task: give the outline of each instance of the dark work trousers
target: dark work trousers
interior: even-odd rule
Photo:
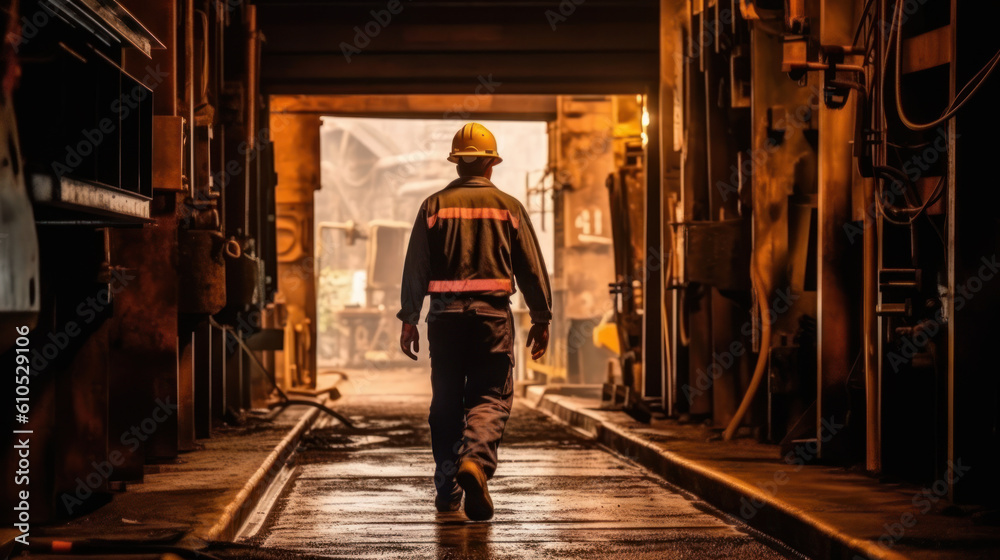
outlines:
[[[458,495],[459,490],[455,480],[459,459],[468,458],[480,465],[489,479],[497,468],[497,452],[511,408],[513,399],[513,321],[508,299],[437,297],[432,299],[427,329],[431,362],[432,399],[429,418],[435,468],[435,484],[438,494]]]

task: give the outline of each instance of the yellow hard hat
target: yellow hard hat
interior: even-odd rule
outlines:
[[[453,140],[452,149],[447,161],[458,163],[460,158],[465,156],[472,157],[491,157],[496,158],[496,163],[500,163],[503,159],[498,156],[497,143],[495,137],[486,127],[481,124],[473,122],[465,125],[456,134]]]

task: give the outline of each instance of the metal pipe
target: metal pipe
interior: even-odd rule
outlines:
[[[877,218],[873,211],[864,211],[864,216],[863,315],[863,342],[865,381],[866,415],[866,470],[873,472],[881,472],[881,446],[879,372],[879,337],[878,318],[876,314],[878,302],[878,229]],[[874,180],[865,180],[865,209],[872,209],[876,205]]]
[[[185,5],[185,32],[184,43],[185,69],[184,98],[188,115],[187,119],[188,139],[188,172],[189,194],[192,200],[196,199],[195,175],[196,171],[195,150],[195,113],[194,88],[194,0],[186,0]]]
[[[255,5],[245,4],[246,15],[247,49],[246,85],[247,97],[245,103],[246,116],[245,139],[248,144],[248,158],[256,158],[258,153],[257,136],[258,132],[257,128],[258,78],[258,73],[260,61],[260,33],[257,28],[257,14]],[[261,181],[257,174],[247,171],[251,179],[244,181],[246,206],[250,209],[251,187],[251,180],[256,179],[259,184]],[[244,231],[246,235],[250,235],[250,212],[246,211],[244,222]],[[259,214],[262,210],[260,204],[254,205]]]
[[[881,223],[875,209],[877,202],[876,184],[874,179],[865,180],[864,226],[863,283],[863,362],[865,374],[866,423],[866,470],[874,474],[882,471],[881,443],[881,413],[880,344],[881,320],[877,315],[879,300],[878,273],[881,263],[879,242]],[[885,128],[883,89],[884,68],[877,68],[873,75],[872,100],[873,122],[876,129]],[[879,33],[874,45],[874,59],[877,65],[885,63],[887,47]],[[874,165],[884,165],[887,139],[883,133],[877,150],[871,159]],[[886,0],[879,0],[874,21],[884,21],[887,5]]]
[[[201,18],[202,34],[202,62],[199,81],[200,89],[198,105],[205,105],[209,103],[208,94],[209,90],[210,72],[210,17],[206,11],[199,9],[193,11]]]

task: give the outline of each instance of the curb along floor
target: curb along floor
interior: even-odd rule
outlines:
[[[118,541],[157,541],[161,544],[186,548],[203,548],[206,542],[232,538],[276,473],[295,449],[302,435],[317,417],[318,409],[294,406],[283,412],[270,422],[249,419],[244,426],[215,429],[211,438],[199,441],[201,448],[181,455],[169,464],[147,465],[144,482],[129,483],[125,492],[111,494],[111,501],[89,513],[64,523],[32,528],[31,541],[34,546],[54,540],[79,541],[87,539],[106,539]],[[162,554],[108,555],[116,560],[161,558]],[[45,555],[33,552],[29,558],[65,558],[66,555]]]

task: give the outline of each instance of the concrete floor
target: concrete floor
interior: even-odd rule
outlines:
[[[242,543],[279,553],[275,556],[296,555],[327,558],[694,558],[732,558],[763,559],[788,557],[747,533],[745,529],[718,518],[705,505],[672,491],[662,480],[625,459],[609,453],[538,412],[517,402],[500,452],[501,465],[491,485],[497,516],[489,523],[470,523],[462,513],[438,514],[433,509],[432,461],[426,417],[429,401],[425,369],[352,373],[352,386],[346,388],[347,397],[336,407],[366,426],[362,435],[347,435],[339,428],[319,426],[305,436],[292,480],[258,533]]]

